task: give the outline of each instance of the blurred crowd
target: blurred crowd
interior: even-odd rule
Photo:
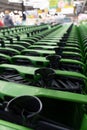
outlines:
[[[24,25],[37,25],[49,23],[50,24],[55,24],[59,22],[60,23],[61,23],[63,18],[65,17],[64,15],[60,15],[56,13],[55,14],[45,13],[39,14],[36,12],[35,11],[33,15],[28,13],[28,14],[24,12],[23,14],[20,10],[19,12],[17,11],[18,12],[15,11],[14,13],[9,11],[10,10],[5,10],[5,12],[0,15],[0,27],[9,26],[7,27],[11,26]],[[32,13],[31,11],[30,13]]]
[[[17,12],[13,13],[12,14],[9,10],[5,10],[5,11],[0,17],[0,27],[4,27],[4,26],[8,27],[13,26],[25,24],[26,19],[26,15],[24,14],[19,15]]]

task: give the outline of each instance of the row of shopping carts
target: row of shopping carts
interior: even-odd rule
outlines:
[[[87,130],[87,99],[86,95],[87,91],[87,66],[86,68],[87,63],[86,58],[87,60],[87,38],[86,33],[87,29],[86,25],[80,25],[79,27],[72,24],[68,25],[55,25],[53,26],[45,24],[46,25],[34,26],[20,26],[18,27],[1,29],[0,32],[0,128],[8,130]]]

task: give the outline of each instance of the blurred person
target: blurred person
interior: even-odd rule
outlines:
[[[5,10],[4,23],[5,26],[9,27],[14,26],[13,20],[12,19],[10,15],[9,14],[9,10]]]
[[[26,15],[23,11],[22,20],[22,25],[26,25]]]
[[[0,27],[3,27],[4,25],[4,24],[1,18],[0,19]]]
[[[14,15],[14,19],[13,17],[14,23],[14,25],[17,25],[15,26],[20,25],[22,24],[20,15],[17,13],[15,14]]]

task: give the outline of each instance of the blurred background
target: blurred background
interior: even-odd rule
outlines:
[[[73,22],[75,24],[83,23],[87,21],[87,0],[0,0],[0,14],[1,26],[4,26],[3,21],[5,14],[5,10],[9,10],[9,14],[11,17],[13,21],[15,26],[20,25],[37,25],[49,23],[52,24],[60,23],[63,24],[67,24]]]

